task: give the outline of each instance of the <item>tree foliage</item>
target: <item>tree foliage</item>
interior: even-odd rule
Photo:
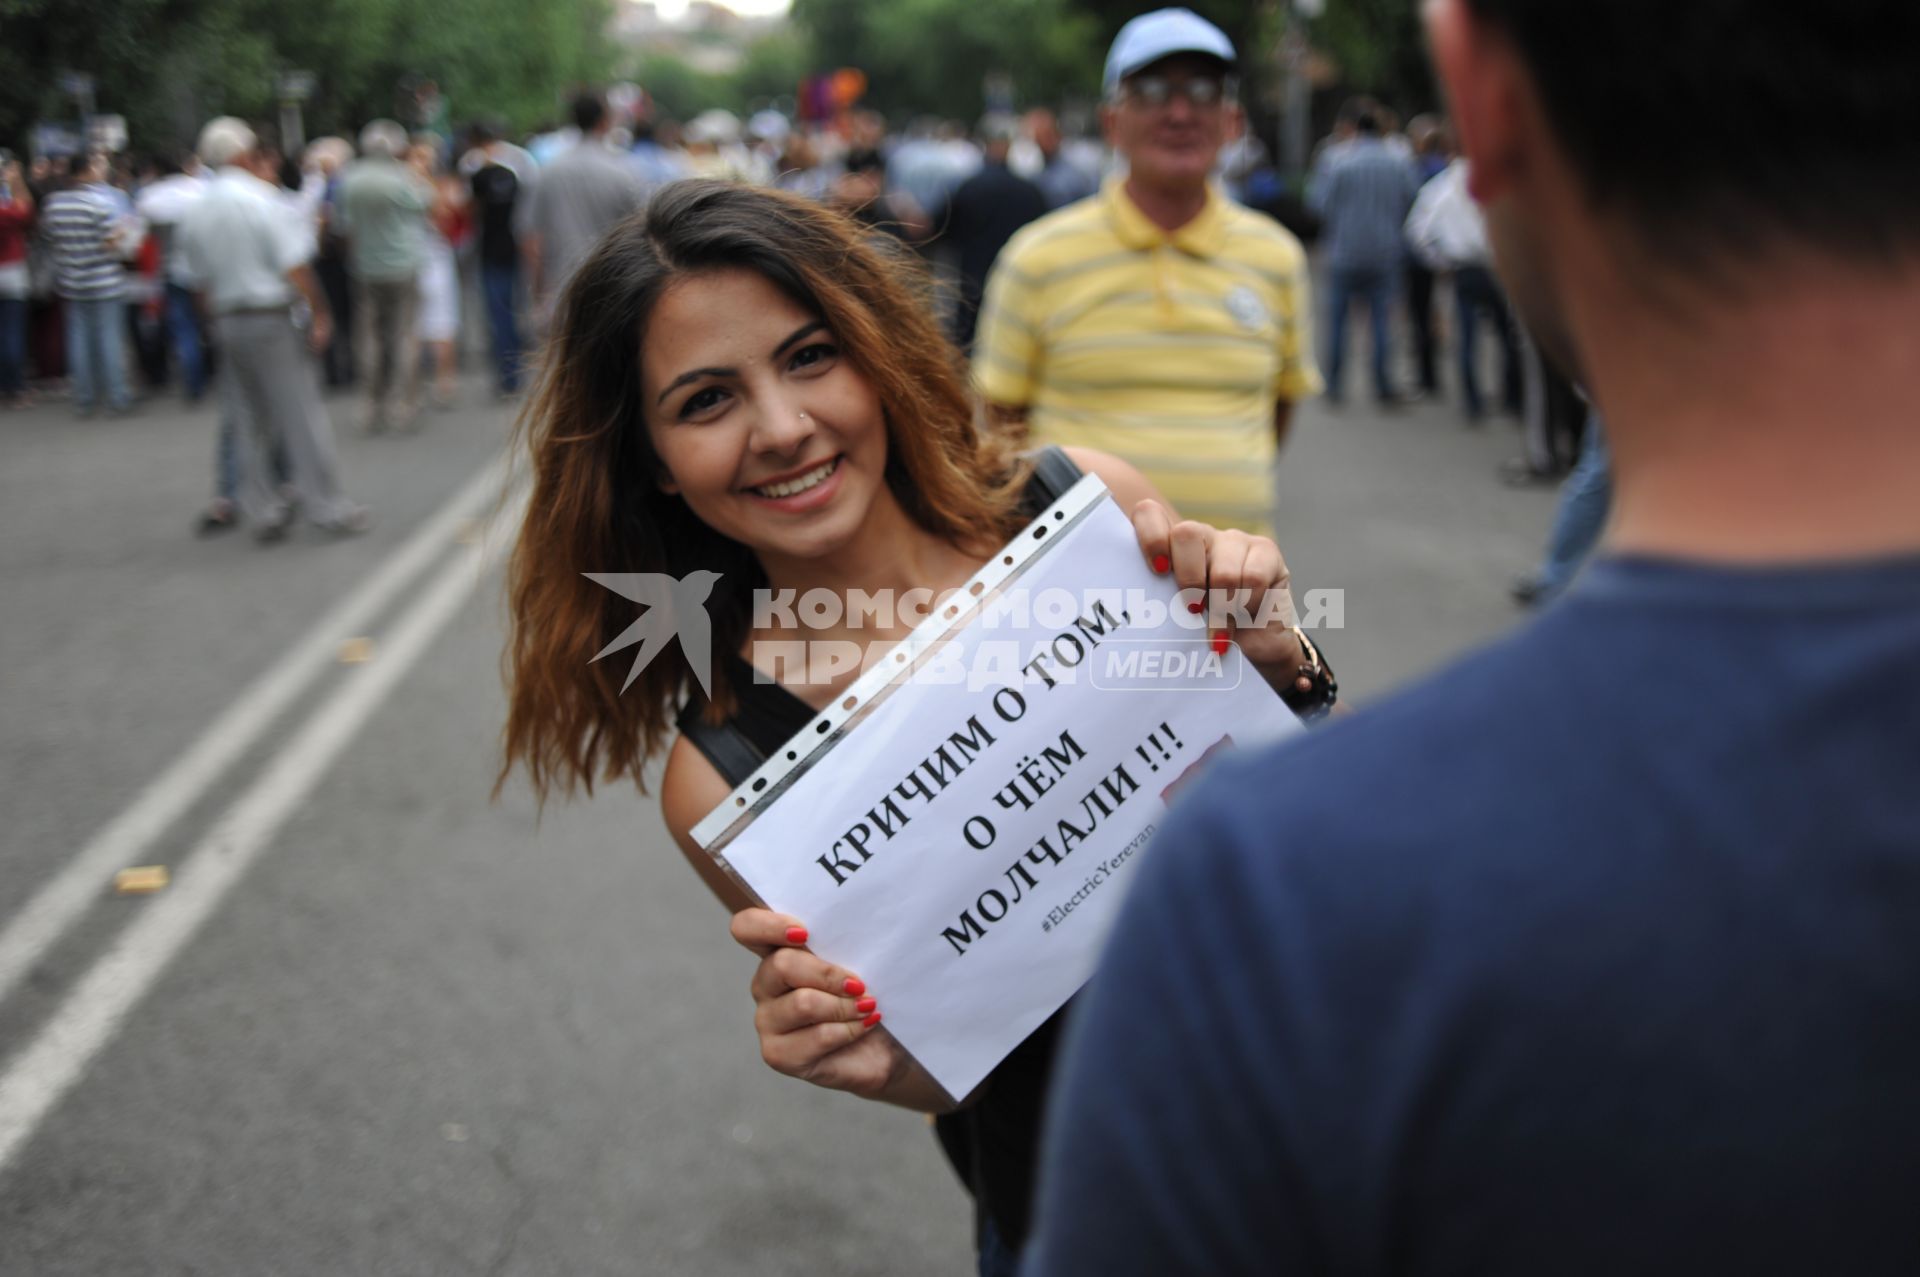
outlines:
[[[308,135],[352,129],[372,116],[396,114],[396,84],[409,73],[436,80],[456,121],[490,114],[522,127],[552,116],[570,85],[607,78],[615,48],[602,34],[612,0],[164,0],[0,0],[0,143],[17,144],[34,120],[72,120],[76,110],[57,85],[63,70],[93,75],[99,111],[126,115],[138,147],[168,147],[188,143],[201,121],[217,112],[272,119],[274,72],[294,67],[316,73],[316,94],[304,109]],[[897,117],[926,114],[971,121],[985,108],[988,79],[1004,77],[1018,106],[1095,100],[1106,48],[1121,25],[1148,6],[1144,0],[793,0],[793,28],[755,41],[730,75],[705,73],[668,54],[649,53],[624,67],[673,114],[685,117],[715,105],[739,111],[786,98],[805,75],[853,65],[868,75],[868,101]],[[1372,91],[1407,113],[1435,102],[1413,0],[1326,0],[1325,14],[1310,23],[1312,42],[1335,61],[1346,91]],[[1284,0],[1185,0],[1228,33],[1240,51],[1244,98],[1258,127],[1269,124],[1278,104],[1277,46],[1292,7]]]
[[[1313,27],[1314,42],[1335,60],[1345,90],[1375,94],[1405,115],[1432,109],[1439,104],[1418,14],[1417,0],[1327,0],[1326,11]]]
[[[870,102],[891,113],[930,113],[969,120],[983,108],[983,77],[994,71],[1010,76],[1018,104],[1097,99],[1105,53],[1123,23],[1152,6],[1141,0],[794,0],[793,18],[808,38],[814,70],[853,65],[868,74]],[[1433,106],[1434,95],[1417,16],[1417,0],[1326,0],[1324,15],[1309,21],[1308,36],[1338,66],[1344,91],[1377,93],[1408,113]],[[1257,126],[1270,125],[1280,105],[1279,47],[1293,8],[1286,0],[1185,0],[1188,6],[1226,31],[1239,53],[1242,93]]]
[[[313,71],[317,89],[304,110],[308,135],[352,129],[371,118],[396,112],[396,89],[403,76],[416,75],[436,81],[456,120],[491,114],[522,125],[553,114],[557,96],[571,84],[604,76],[609,58],[602,35],[611,0],[327,0],[301,5],[275,0],[0,0],[0,138],[23,141],[26,127],[36,120],[72,120],[76,110],[57,85],[61,71],[88,73],[95,79],[97,110],[127,116],[135,146],[161,148],[187,144],[203,120],[220,112],[270,120],[277,111],[272,80],[279,69]]]
[[[1063,96],[1096,97],[1104,47],[1095,18],[1068,0],[890,0],[883,5],[864,0],[794,0],[793,17],[810,38],[812,61],[818,71],[846,65],[861,69],[869,79],[868,101],[895,115],[930,114],[970,121],[984,110],[987,76],[1006,75],[1017,103],[1058,102]]]
[[[683,120],[715,106],[740,113],[775,104],[790,107],[800,84],[813,68],[810,45],[798,31],[784,30],[760,38],[745,48],[739,67],[728,73],[704,72],[676,54],[663,51],[645,51],[622,65],[620,74],[644,87],[662,115]]]

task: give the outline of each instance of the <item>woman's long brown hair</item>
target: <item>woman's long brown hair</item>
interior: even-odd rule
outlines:
[[[642,416],[640,351],[651,312],[670,285],[702,272],[749,268],[826,322],[845,355],[876,388],[888,429],[887,483],[909,517],[931,533],[961,545],[995,546],[1017,532],[1026,467],[1013,461],[1004,442],[978,427],[959,357],[927,311],[923,273],[904,255],[878,251],[856,223],[793,195],[719,182],[685,181],[663,188],[648,209],[613,228],[566,285],[533,397],[519,424],[534,474],[530,504],[509,568],[510,639],[505,661],[509,700],[500,783],[522,764],[539,799],[626,776],[643,789],[643,766],[666,746],[677,710],[697,689],[679,644],[668,644],[622,694],[625,670],[593,657],[635,618],[633,604],[581,575],[586,572],[722,573],[708,604],[715,649],[708,714],[718,720],[738,704],[729,659],[748,639],[752,591],[766,582],[752,551],[705,526],[678,497],[658,490],[660,467]]]

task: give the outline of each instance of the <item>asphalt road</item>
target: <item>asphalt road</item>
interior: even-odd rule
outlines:
[[[279,546],[194,538],[189,526],[210,485],[215,413],[160,397],[129,419],[76,420],[58,403],[0,418],[0,1224],[0,1275],[127,1274],[967,1274],[971,1268],[967,1204],[921,1119],[775,1077],[758,1060],[745,986],[752,964],[664,835],[652,799],[623,789],[537,810],[520,784],[490,802],[501,716],[498,473],[509,417],[470,380],[457,411],[431,416],[417,436],[358,437],[350,402],[333,400],[350,490],[376,510],[374,531],[342,542],[306,529]],[[1308,406],[1284,457],[1277,524],[1299,588],[1343,590],[1345,630],[1321,634],[1349,698],[1362,704],[1518,621],[1504,589],[1536,556],[1552,493],[1502,488],[1493,470],[1518,444],[1506,422],[1470,432],[1438,403],[1385,416],[1352,401],[1343,414]],[[115,895],[115,870],[167,864],[174,882],[153,896]],[[348,638],[370,639],[354,664],[339,659]]]

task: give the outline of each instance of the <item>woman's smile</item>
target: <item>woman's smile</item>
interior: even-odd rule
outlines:
[[[830,502],[839,489],[843,457],[838,455],[802,471],[793,472],[750,486],[746,489],[762,506],[784,513],[801,513],[815,510]]]

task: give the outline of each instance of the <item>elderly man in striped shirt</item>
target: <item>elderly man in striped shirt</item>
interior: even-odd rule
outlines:
[[[103,394],[108,406],[116,415],[130,410],[131,404],[121,330],[127,279],[120,254],[138,230],[126,198],[107,184],[108,158],[104,153],[89,154],[72,186],[51,196],[41,208],[41,230],[51,251],[56,291],[65,309],[67,346],[75,409],[80,416],[91,416]]]
[[[1038,219],[1008,242],[989,277],[975,348],[974,381],[997,417],[1046,444],[1095,448],[1122,456],[1149,476],[1184,518],[1271,535],[1272,467],[1295,403],[1320,389],[1310,350],[1307,269],[1299,242],[1273,220],[1230,202],[1209,177],[1239,108],[1232,98],[1234,48],[1223,32],[1186,9],[1164,9],[1133,19],[1118,34],[1108,57],[1103,125],[1110,144],[1129,163],[1126,177],[1110,179],[1098,194]]]

